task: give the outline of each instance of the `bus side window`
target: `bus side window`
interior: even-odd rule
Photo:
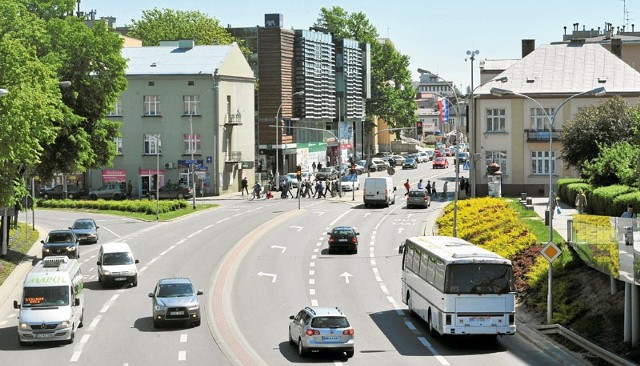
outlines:
[[[420,261],[419,276],[426,281],[427,279],[427,273],[428,265],[429,261],[428,254],[424,253],[420,256]]]

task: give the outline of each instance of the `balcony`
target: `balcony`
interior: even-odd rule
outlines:
[[[559,141],[561,136],[561,130],[552,129],[551,131],[547,130],[543,130],[525,129],[526,137],[527,142],[542,142],[549,141],[550,135],[554,141]]]
[[[242,117],[240,112],[239,111],[235,114],[229,114],[225,115],[224,120],[224,125],[242,125]]]
[[[228,163],[237,163],[242,161],[242,152],[240,151],[232,151],[228,153],[225,153],[225,162]]]

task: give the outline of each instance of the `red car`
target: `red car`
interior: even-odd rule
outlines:
[[[433,169],[439,168],[444,169],[449,167],[449,164],[447,159],[443,157],[437,157],[433,162]]]
[[[443,157],[445,156],[445,152],[444,149],[437,149],[435,150],[434,151],[434,157]]]

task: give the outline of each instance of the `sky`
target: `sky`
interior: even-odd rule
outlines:
[[[614,27],[626,26],[628,32],[635,23],[640,33],[640,0],[538,0],[534,1],[514,0],[453,0],[443,1],[421,0],[336,0],[332,1],[316,0],[182,0],[80,0],[80,10],[86,13],[95,9],[97,18],[111,16],[116,18],[116,26],[124,26],[142,18],[142,11],[152,9],[197,10],[219,21],[222,26],[243,27],[264,26],[264,14],[277,13],[283,14],[284,28],[295,29],[307,29],[315,23],[322,7],[329,8],[338,6],[350,13],[362,12],[377,29],[380,37],[389,38],[400,52],[409,57],[410,69],[414,80],[418,80],[418,68],[431,71],[465,91],[471,83],[471,73],[473,72],[474,86],[478,86],[480,59],[521,59],[521,40],[534,38],[536,47],[562,40],[563,35],[572,33],[574,23],[579,23],[579,29],[603,29],[606,23],[612,23]],[[466,51],[479,51],[472,64]]]

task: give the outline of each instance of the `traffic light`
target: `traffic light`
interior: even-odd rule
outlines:
[[[301,181],[302,177],[301,167],[299,164],[297,167],[296,177],[297,175],[297,180],[300,181]]]
[[[423,133],[423,128],[422,121],[418,121],[417,123],[416,121],[416,134],[418,135],[422,135]]]

